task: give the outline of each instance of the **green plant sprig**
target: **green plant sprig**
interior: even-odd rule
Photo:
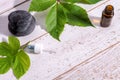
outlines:
[[[13,71],[14,76],[18,79],[20,79],[28,70],[30,66],[30,59],[29,57],[24,50],[29,44],[30,43],[38,39],[47,34],[46,32],[45,34],[41,35],[38,37],[32,40],[31,40],[20,46],[20,41],[18,40],[19,39],[13,36],[9,36],[8,38],[8,42],[0,42],[0,74],[4,74],[8,72],[10,69],[10,67]]]
[[[61,33],[63,32],[65,24],[69,24],[75,26],[85,27],[90,26],[94,27],[90,20],[86,11],[86,10],[81,7],[76,5],[75,3],[91,4],[94,4],[100,1],[103,1],[101,0],[32,0],[31,5],[30,3],[29,11],[33,11],[40,12],[45,10],[49,8],[50,8],[50,12],[49,10],[47,17],[46,15],[46,28],[48,33],[54,38],[58,40],[60,40],[59,38]]]
[[[27,72],[30,66],[30,59],[29,57],[24,50],[25,47],[20,47],[20,43],[18,39],[15,37],[11,36],[8,38],[8,42],[1,42],[0,45],[0,74],[4,74],[8,72],[10,69],[11,68],[13,72],[13,73],[17,79],[20,79],[21,77],[22,76]]]
[[[30,59],[29,57],[24,50],[29,44],[30,43],[38,39],[47,34],[48,33],[46,33],[42,35],[32,40],[31,40],[20,46],[20,41],[18,40],[19,39],[13,36],[9,36],[8,38],[8,42],[0,42],[0,74],[4,74],[8,72],[10,69],[10,67],[13,71],[14,76],[18,79],[20,79],[28,70],[30,66]]]
[[[102,0],[32,0],[31,5],[30,3],[29,11],[34,11],[38,12],[43,11],[49,8],[51,8],[46,18],[46,24],[47,32],[54,38],[58,40],[60,40],[59,38],[61,33],[63,32],[65,24],[69,24],[75,26],[87,27],[88,26],[93,26],[91,22],[88,17],[86,10],[81,7],[76,5],[75,3],[92,4],[94,4]],[[25,47],[31,42],[37,39],[39,39],[38,38],[32,40],[21,46],[20,45],[20,41],[15,37],[11,36],[8,38],[8,42],[0,42],[0,74],[4,74],[8,72],[11,68],[13,72],[13,73],[17,79],[20,79],[28,70],[30,66],[30,59],[29,57],[24,50]],[[39,38],[42,37],[43,36],[39,36]],[[44,35],[48,33],[43,34]]]

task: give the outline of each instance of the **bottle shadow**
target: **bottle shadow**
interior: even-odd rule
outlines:
[[[90,19],[92,23],[95,27],[102,27],[100,25],[101,17],[91,16],[89,16]]]

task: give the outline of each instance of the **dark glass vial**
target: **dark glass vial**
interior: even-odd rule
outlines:
[[[107,5],[105,9],[103,10],[100,24],[102,27],[106,27],[110,26],[112,19],[114,15],[114,7],[111,5]]]

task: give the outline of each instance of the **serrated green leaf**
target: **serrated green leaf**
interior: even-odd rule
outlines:
[[[20,43],[19,40],[15,37],[11,36],[9,36],[8,41],[9,39],[9,44],[12,49],[14,53],[18,53],[17,52],[20,47]]]
[[[11,66],[9,60],[6,58],[0,58],[0,74],[4,74],[5,73],[9,71],[7,70],[9,70]]]
[[[15,75],[17,79],[18,79],[26,73],[30,66],[30,60],[28,55],[22,50],[20,50],[17,54],[15,58],[15,60],[12,67],[14,75]]]
[[[11,54],[11,49],[8,43],[4,42],[1,42],[0,45],[0,56],[10,56]]]
[[[66,22],[66,16],[65,15],[62,7],[61,4],[55,3],[57,4],[53,6],[47,16],[46,20],[46,24],[47,30],[51,35],[53,37],[58,40],[60,40],[59,37],[63,30],[64,30],[64,26]]]
[[[103,1],[101,0],[61,0],[64,2],[68,2],[75,3],[79,3],[90,4],[94,4],[100,1]]]
[[[47,9],[51,6],[57,1],[55,0],[32,0],[31,4],[30,5],[29,11],[42,11]]]
[[[88,15],[85,9],[82,8],[76,5],[72,4],[65,3],[61,3],[64,8],[65,14],[66,12],[67,19],[67,23],[74,26],[76,25],[77,26],[83,26],[84,27],[89,26],[93,26],[91,22],[88,17]]]

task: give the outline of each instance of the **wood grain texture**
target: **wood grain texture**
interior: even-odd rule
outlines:
[[[33,65],[37,64],[37,65],[36,66],[32,66],[32,69],[34,69],[34,71],[37,71],[34,75],[30,74],[30,76],[33,76],[32,79],[36,79],[50,80],[54,78],[54,76],[56,76],[68,70],[77,64],[78,64],[83,61],[94,55],[99,52],[110,46],[115,43],[116,43],[117,40],[116,37],[119,39],[118,35],[115,33],[114,32],[112,25],[111,26],[111,27],[105,29],[98,26],[97,26],[96,30],[95,28],[82,28],[74,27],[67,25],[66,26],[65,31],[63,33],[61,37],[62,42],[58,42],[50,37],[50,35],[47,35],[41,38],[40,40],[36,41],[36,43],[40,43],[41,42],[44,46],[45,49],[49,51],[47,52],[43,52],[43,54],[37,56],[35,60],[36,61],[40,61],[40,65],[39,63],[38,65],[37,62],[33,62]],[[108,3],[107,3],[101,7],[96,9],[98,10],[94,11],[97,12],[96,14],[99,12],[102,12],[103,8],[104,10],[105,5],[109,4],[112,2]],[[34,68],[36,67],[41,67],[42,64],[44,66],[38,70]],[[95,17],[100,17],[101,15],[100,13]],[[95,12],[93,11],[92,11],[91,14]],[[117,30],[118,30],[119,26],[117,29],[114,30]],[[100,46],[96,46],[96,44],[98,45]],[[24,79],[26,79],[29,77],[25,76],[28,77]],[[115,31],[117,32],[119,31]],[[47,72],[47,76],[46,74]],[[115,36],[116,35],[118,36]],[[32,70],[31,71],[32,73]],[[42,72],[43,71],[45,72]],[[40,75],[37,75],[38,74]],[[35,76],[37,77],[34,77]]]
[[[32,65],[31,63],[31,67],[27,74],[26,74],[20,79],[23,80],[57,80],[64,79],[64,78],[69,80],[70,79],[76,80],[74,74],[72,78],[71,77],[74,70],[68,74],[69,73],[63,74],[61,74],[67,71],[72,69],[74,66],[77,71],[79,64],[92,57],[98,53],[102,51],[107,48],[109,49],[105,50],[107,53],[110,49],[111,50],[110,46],[117,43],[120,39],[120,33],[119,31],[120,29],[118,25],[119,25],[120,21],[119,22],[120,17],[119,16],[120,10],[119,4],[120,6],[120,1],[116,0],[109,0],[106,2],[107,0],[103,0],[103,1],[94,5],[84,5],[84,7],[88,12],[89,10],[89,16],[96,28],[89,27],[85,28],[75,27],[68,25],[66,25],[66,27],[60,38],[61,40],[61,42],[59,42],[54,39],[48,34],[45,35],[41,38],[33,42],[34,43],[39,43],[43,44],[44,49],[43,53],[36,55],[30,54]],[[109,4],[111,4],[115,6],[115,14],[112,25],[111,26],[107,28],[103,28],[99,26],[100,16],[101,18],[101,13],[105,6]],[[25,37],[20,37],[21,42],[24,43],[29,40],[31,40],[36,37],[45,33],[46,33],[44,29],[40,29],[45,27],[44,22],[47,10],[46,12],[40,13],[35,13],[34,15],[39,23],[37,23],[37,26],[34,32],[31,34]],[[5,26],[3,27],[7,27],[6,21],[8,24],[7,18],[8,14],[12,11],[19,9],[27,10],[30,2],[27,2],[18,7],[15,8],[1,15],[0,16],[0,27]],[[3,80],[15,80],[14,76],[13,76],[11,70],[10,72],[4,75],[0,75],[0,79]],[[11,35],[8,32],[7,28],[5,29],[0,31],[2,33],[7,35]],[[78,65],[77,69],[76,69],[76,65]],[[77,76],[77,72],[75,70],[75,72]],[[85,80],[84,77],[83,80]],[[40,15],[40,19],[39,17]]]
[[[23,3],[27,2],[28,1],[30,0],[2,0],[4,1],[0,1],[0,14],[2,14],[20,5]]]
[[[120,7],[117,6],[120,5],[120,1],[116,1],[112,0],[111,1],[107,3],[104,5],[103,6],[110,4],[112,4],[115,8],[115,14],[112,25],[108,28],[104,28],[103,32],[102,29],[103,28],[101,28],[99,33],[96,33],[91,36],[94,38],[88,38],[91,39],[88,43],[89,43],[90,46],[88,47],[95,48],[91,51],[92,53],[89,52],[89,53],[86,53],[88,54],[90,53],[92,56],[90,57],[90,54],[89,57],[86,59],[81,62],[80,60],[80,63],[72,68],[66,72],[60,75],[53,80],[64,80],[65,77],[65,80],[67,76],[68,78],[70,75],[74,75],[74,71],[76,71],[78,67],[82,65],[82,64],[86,64],[87,63],[86,60],[92,58],[94,58],[95,55],[97,56],[98,53],[99,53],[99,51],[99,49],[101,53],[102,50],[108,49],[106,48],[110,49],[108,48],[113,44],[118,44],[120,40],[120,36],[119,29],[120,29],[118,25],[119,25],[120,21],[119,20],[120,18],[119,17],[120,9],[119,11]],[[102,10],[104,7],[102,7],[102,6],[94,10],[94,12],[90,12],[90,14],[96,16],[96,17],[100,17],[100,14],[102,14],[98,12],[101,12],[98,10]],[[89,78],[84,79],[80,78],[80,80],[89,80]],[[96,39],[98,38],[93,37],[94,35],[100,38],[97,40]],[[96,42],[90,43],[92,39],[95,39],[93,40]],[[73,80],[77,80],[74,76],[72,79]],[[114,78],[111,80],[118,80],[120,79],[116,79]],[[85,49],[88,50],[88,48],[87,48],[88,46],[86,46]],[[94,79],[97,80],[104,80],[102,79]],[[106,47],[104,46],[110,46],[108,47],[104,48]],[[78,61],[77,59],[76,62]],[[66,79],[69,80],[70,80],[70,79]],[[111,79],[106,79],[109,80]],[[84,37],[83,39],[85,39]],[[96,45],[96,49],[95,47]],[[100,47],[101,45],[101,49]],[[96,52],[97,52],[98,52],[97,54]],[[91,54],[95,54],[93,55]],[[92,46],[93,45],[95,46]],[[98,51],[97,50],[98,48]]]
[[[67,75],[63,78],[60,80],[120,80],[120,57],[119,59],[120,55],[120,49],[119,51],[120,47],[120,44],[117,45],[113,48],[110,50],[106,52],[102,53],[102,55],[98,57],[94,57],[91,61],[86,61],[88,62],[84,65],[82,65],[78,66],[76,71],[75,71],[71,74]]]

